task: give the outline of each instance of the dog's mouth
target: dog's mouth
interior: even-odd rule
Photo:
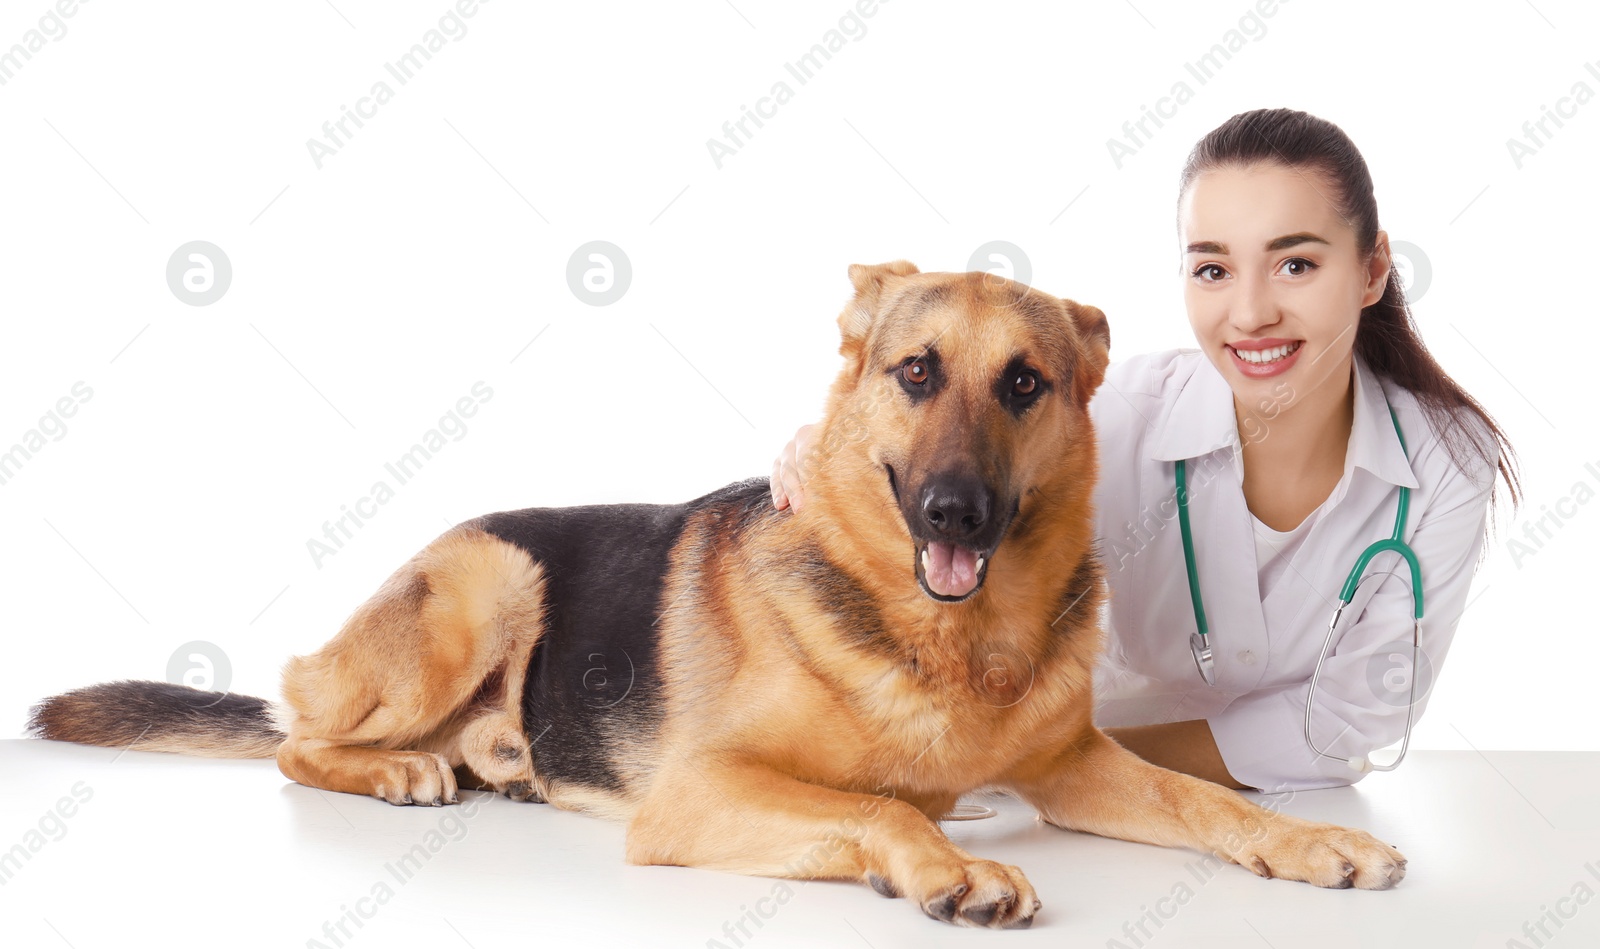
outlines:
[[[986,573],[989,559],[986,553],[943,541],[930,541],[921,543],[917,553],[916,576],[924,592],[935,599],[946,602],[958,602],[966,599],[981,589]]]
[[[919,586],[926,595],[937,601],[951,603],[962,602],[977,593],[983,586],[993,549],[976,549],[953,543],[919,538],[912,530],[914,573]],[[899,484],[893,466],[885,464],[885,468],[893,497],[898,505],[901,501]],[[1007,525],[1015,515],[1018,505],[1014,502],[1005,519]],[[1004,524],[995,539],[1004,535]]]

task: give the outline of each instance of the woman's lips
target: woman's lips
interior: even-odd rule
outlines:
[[[1233,364],[1243,375],[1254,378],[1271,377],[1287,371],[1296,361],[1304,341],[1294,340],[1263,339],[1239,342],[1237,349],[1234,344],[1225,344]]]

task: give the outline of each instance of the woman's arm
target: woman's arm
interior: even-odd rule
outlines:
[[[1206,720],[1191,720],[1182,722],[1101,729],[1111,738],[1146,761],[1164,768],[1198,777],[1229,788],[1241,789],[1247,786],[1239,783],[1227,770]]]

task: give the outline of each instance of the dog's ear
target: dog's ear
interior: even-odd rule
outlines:
[[[914,264],[904,260],[875,265],[851,264],[848,273],[856,292],[854,297],[839,315],[838,322],[841,335],[840,353],[848,358],[855,358],[860,352],[870,328],[878,313],[885,282],[894,278],[909,276],[920,272]]]
[[[1081,341],[1084,360],[1079,370],[1073,374],[1074,397],[1078,403],[1086,405],[1104,379],[1109,360],[1110,338],[1108,320],[1099,308],[1069,300],[1063,300],[1071,315]]]

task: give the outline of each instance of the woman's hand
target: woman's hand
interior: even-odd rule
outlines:
[[[771,477],[771,492],[774,505],[779,511],[792,506],[797,514],[803,503],[802,472],[817,424],[808,424],[798,429],[794,437],[775,460]]]

